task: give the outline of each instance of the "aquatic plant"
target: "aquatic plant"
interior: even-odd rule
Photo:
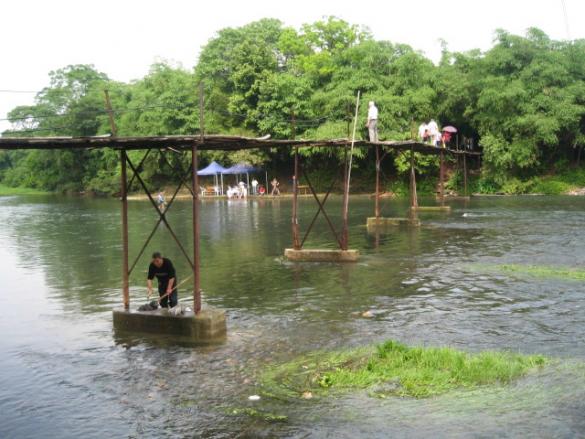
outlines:
[[[454,389],[465,388],[475,388],[486,385],[508,383],[544,365],[547,361],[544,356],[489,351],[473,354],[446,347],[410,347],[396,341],[391,340],[377,346],[338,352],[322,352],[297,359],[270,369],[263,374],[261,381],[265,395],[278,398],[297,398],[310,391],[314,396],[324,396],[336,391],[346,391],[354,389],[370,389],[370,395],[380,397],[393,396],[423,398],[442,394]]]
[[[585,280],[585,270],[576,269],[564,267],[512,264],[503,264],[501,265],[492,266],[492,270],[503,272],[523,274],[543,278],[549,278],[567,280]]]

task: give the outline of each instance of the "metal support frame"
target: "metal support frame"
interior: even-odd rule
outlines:
[[[464,192],[464,196],[468,197],[468,176],[467,165],[467,161],[466,159],[467,155],[465,152],[463,155],[463,164]]]
[[[299,166],[298,147],[295,147],[294,158],[294,164],[293,187],[293,201],[291,225],[292,229],[293,245],[294,250],[300,250],[302,245],[299,239],[298,207],[298,172]]]
[[[418,202],[416,182],[415,165],[415,160],[414,151],[415,150],[411,149],[410,154],[410,204],[411,212],[414,212],[417,207],[418,209]]]
[[[128,185],[127,172],[127,153],[125,149],[120,150],[121,170],[121,181],[120,196],[122,207],[121,213],[122,219],[122,281],[123,303],[124,309],[128,310],[130,305],[129,288],[129,251],[128,212],[127,195],[129,187],[132,181]],[[104,92],[105,105],[109,120],[112,136],[117,138],[117,127],[114,119],[114,115],[108,90],[106,89]]]
[[[295,160],[293,180],[293,203],[291,224],[292,228],[293,243],[293,247],[296,251],[302,249],[319,215],[322,213],[340,249],[344,250],[342,240],[325,209],[325,205],[338,179],[334,178],[323,199],[319,199],[315,189],[308,175],[300,164],[297,150],[295,152]],[[299,172],[301,172],[308,185],[312,195],[318,206],[318,210],[314,215],[304,235],[302,240],[298,241],[300,236],[298,217],[298,198],[297,194],[298,190]]]
[[[128,156],[126,149],[120,150],[121,180],[120,196],[122,204],[122,282],[124,309],[128,310],[130,305],[129,292],[129,277],[161,224],[164,224],[188,262],[192,269],[194,281],[193,294],[193,305],[195,313],[199,313],[201,308],[200,269],[199,226],[199,189],[197,171],[197,144],[193,143],[191,153],[191,165],[187,171],[181,170],[180,181],[171,198],[162,211],[157,204],[140,174],[141,169],[143,164],[151,152],[151,148],[147,150],[136,167]],[[128,190],[136,179],[139,183],[159,217],[156,224],[138,253],[131,267],[129,261],[128,205],[127,200]],[[182,186],[186,186],[192,195],[193,231],[193,256],[192,260],[167,220],[166,215],[173,204]],[[117,135],[116,127],[108,91],[104,91],[106,107],[113,136]],[[201,136],[200,141],[204,142],[203,95],[202,85],[200,88],[200,118]],[[159,150],[164,163],[172,169],[176,171],[165,155],[166,151]],[[130,167],[133,174],[129,182],[127,174],[127,167]],[[186,184],[189,178],[193,179],[190,186]]]
[[[121,167],[121,192],[122,214],[122,245],[123,249],[122,260],[122,273],[123,281],[122,285],[123,293],[123,304],[125,309],[128,310],[130,305],[129,290],[129,277],[130,273],[129,268],[129,247],[128,243],[129,239],[128,226],[127,181],[127,170],[126,163],[127,155],[125,150],[120,151]]]
[[[193,239],[193,277],[194,281],[193,288],[193,306],[196,313],[199,313],[202,305],[201,300],[200,277],[200,246],[199,237],[200,233],[199,214],[199,188],[197,171],[198,155],[197,146],[193,144],[191,153],[192,185],[192,217]]]
[[[387,155],[389,151],[385,151],[380,156],[380,146],[376,144],[375,154],[376,152],[376,162],[375,169],[376,173],[375,192],[375,200],[374,215],[378,220],[381,216],[381,212],[382,208],[387,204],[384,203],[380,203],[380,180],[383,173],[381,165],[384,159]]]
[[[158,229],[159,225],[163,222],[169,227],[170,227],[166,221],[166,215],[175,200],[178,193],[182,186],[186,186],[187,188],[186,182],[192,171],[190,167],[187,172],[182,176],[179,184],[175,190],[170,200],[166,205],[164,210],[161,212],[160,208],[154,203],[157,212],[159,216],[158,220],[139,252],[129,270],[129,274],[131,274],[143,253]],[[150,200],[154,201],[143,183],[143,181],[139,175],[135,173],[134,177],[138,178],[147,194]],[[138,169],[131,166],[133,171],[138,172]],[[188,262],[192,265],[191,260],[187,257]],[[174,237],[174,234],[171,229],[171,233]]]

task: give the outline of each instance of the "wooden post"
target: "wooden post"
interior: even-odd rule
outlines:
[[[417,190],[416,185],[415,166],[414,151],[411,147],[410,162],[410,207],[412,212],[418,207]]]
[[[122,204],[122,278],[123,300],[124,309],[128,310],[130,305],[129,290],[129,247],[128,216],[127,193],[128,188],[127,171],[127,161],[126,150],[120,150],[121,177],[120,182],[120,197]],[[106,109],[108,114],[111,131],[113,137],[117,137],[117,127],[115,123],[111,102],[108,90],[104,90],[104,94]]]
[[[375,215],[376,219],[380,219],[380,195],[379,191],[380,179],[380,169],[381,165],[380,160],[379,147],[377,144],[375,148],[376,156],[376,166],[375,201]]]
[[[444,204],[444,152],[445,151],[441,150],[440,155],[439,185],[439,194],[441,206],[445,205]]]
[[[121,191],[122,213],[122,241],[123,255],[122,253],[123,298],[124,307],[127,311],[130,305],[129,292],[129,247],[128,242],[129,238],[128,225],[127,185],[127,164],[126,151],[122,150],[120,153],[121,167]]]
[[[294,159],[294,164],[293,187],[293,196],[292,217],[291,222],[293,241],[293,248],[296,250],[300,250],[301,246],[299,234],[298,213],[298,181],[299,175],[298,168],[299,170],[298,157],[298,146],[295,146]]]

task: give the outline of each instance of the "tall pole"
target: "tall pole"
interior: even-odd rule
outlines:
[[[445,205],[444,204],[444,154],[443,150],[441,150],[440,155],[439,186],[439,193],[441,206]]]
[[[299,232],[298,215],[298,189],[299,167],[298,146],[295,146],[294,151],[294,161],[293,184],[293,200],[291,224],[293,241],[293,247],[296,251],[301,249]],[[291,113],[291,136],[294,141],[296,134],[296,122],[294,110]]]
[[[298,213],[298,180],[299,172],[298,159],[298,146],[295,146],[294,159],[293,193],[292,221],[291,221],[293,241],[293,248],[300,251],[301,247],[299,234]]]
[[[417,190],[416,183],[415,166],[414,151],[411,147],[410,160],[410,207],[412,212],[418,207]]]
[[[356,132],[360,97],[360,91],[357,92],[354,120],[354,122],[349,159],[346,168],[346,173],[343,206],[343,219],[342,242],[342,250],[347,250],[348,248],[349,235],[348,228],[349,193],[350,185],[352,163]]]
[[[377,220],[380,216],[380,193],[379,189],[380,183],[380,166],[381,168],[380,157],[379,147],[377,144],[375,148],[376,158],[376,171],[375,194],[375,216]]]
[[[205,126],[204,113],[204,86],[202,82],[200,82],[199,85],[199,116],[200,134],[200,138],[202,144],[204,141]]]
[[[466,151],[464,151],[463,156],[463,163],[464,183],[464,196],[468,197],[468,179],[467,170],[466,155],[467,155]]]
[[[193,239],[193,305],[195,313],[198,314],[201,310],[200,267],[200,247],[199,200],[199,188],[197,171],[198,165],[198,153],[197,144],[195,141],[192,146],[192,187],[193,191],[192,204],[192,217]],[[199,83],[199,105],[200,143],[204,144],[204,95],[203,84]]]
[[[128,216],[127,193],[128,188],[127,171],[127,161],[126,150],[122,149],[120,152],[121,176],[120,183],[120,198],[122,205],[122,283],[123,301],[124,309],[128,310],[130,305],[129,290],[129,249]],[[111,131],[113,137],[117,137],[117,127],[115,123],[111,102],[108,90],[104,90],[104,94],[106,109],[108,114]]]

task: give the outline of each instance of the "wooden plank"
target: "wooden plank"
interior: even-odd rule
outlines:
[[[301,147],[319,147],[328,148],[345,147],[351,144],[350,139],[327,139],[321,140],[301,139],[297,140],[285,139],[271,139],[218,135],[174,136],[115,137],[109,136],[77,137],[0,137],[0,149],[10,150],[23,149],[92,149],[107,148],[131,150],[158,149],[172,148],[182,150],[190,150],[194,144],[201,150],[220,150],[265,149],[296,146]],[[360,147],[373,148],[379,145],[382,149],[397,150],[412,150],[419,153],[436,155],[440,154],[441,149],[414,141],[387,141],[374,143],[362,140],[355,142],[355,146]],[[482,155],[478,152],[474,152],[450,150],[443,150],[444,152],[455,155]]]

